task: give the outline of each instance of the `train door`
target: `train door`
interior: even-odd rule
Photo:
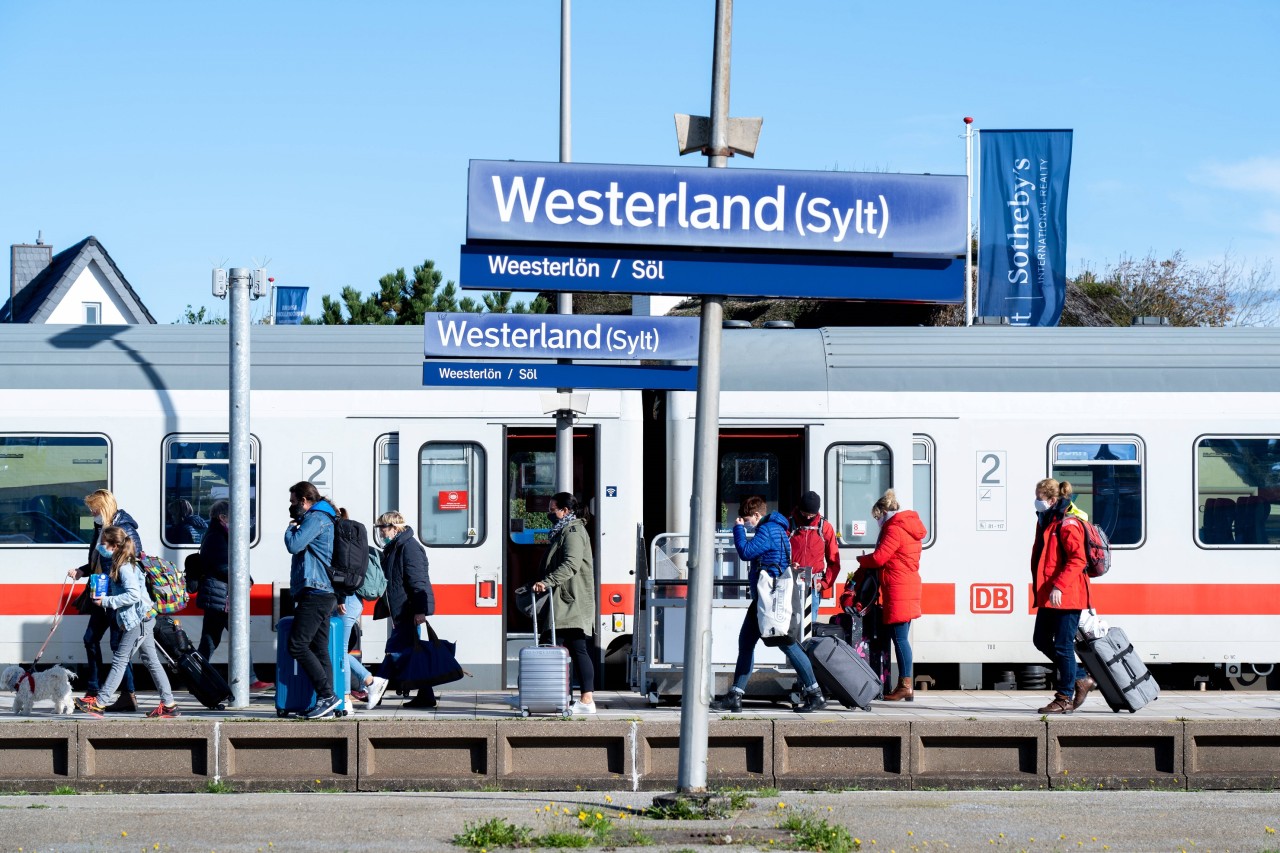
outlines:
[[[515,687],[518,673],[517,661],[520,649],[534,642],[532,620],[515,607],[515,589],[537,582],[552,523],[548,516],[549,499],[556,493],[555,433],[550,427],[510,427],[506,433],[503,490],[502,494],[506,528],[504,534],[503,610],[505,614],[505,635],[506,687]],[[574,429],[573,449],[574,469],[573,476],[574,492],[588,508],[599,509],[596,497],[598,440],[595,428],[579,426]],[[600,526],[593,523],[590,527],[594,539]],[[592,550],[599,556],[598,540]]]
[[[500,580],[504,539],[501,528],[503,442],[501,426],[475,421],[447,420],[404,423],[394,437],[394,461],[380,458],[376,501],[386,500],[394,488],[398,493],[400,511],[426,549],[435,601],[435,612],[430,621],[440,636],[457,642],[458,661],[475,677],[466,686],[494,690],[502,685],[503,642]],[[393,450],[386,436],[378,445],[384,457]]]
[[[803,493],[811,488],[806,479],[805,451],[806,437],[804,428],[776,429],[722,429],[719,438],[719,461],[717,490],[718,512],[717,528],[722,531],[731,531],[741,500],[754,495],[761,495],[771,509],[789,515]]]

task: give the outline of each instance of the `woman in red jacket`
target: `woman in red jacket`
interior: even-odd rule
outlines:
[[[910,622],[921,615],[921,585],[919,570],[922,542],[928,533],[916,511],[901,509],[894,492],[891,488],[872,507],[872,516],[881,527],[874,553],[857,557],[860,568],[879,570],[883,621],[889,630],[898,663],[899,679],[897,687],[882,698],[888,701],[913,701],[912,672],[912,652],[908,641]]]
[[[1031,557],[1034,604],[1038,607],[1033,636],[1033,645],[1054,663],[1056,693],[1052,701],[1038,712],[1044,714],[1070,714],[1083,703],[1088,693],[1097,684],[1086,674],[1079,681],[1074,642],[1082,610],[1088,606],[1089,592],[1086,572],[1085,537],[1083,526],[1070,513],[1072,488],[1069,482],[1059,482],[1050,478],[1037,483],[1035,489],[1038,522]]]

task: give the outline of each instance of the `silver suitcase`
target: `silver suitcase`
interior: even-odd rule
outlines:
[[[537,620],[538,607],[534,607],[532,616],[535,638],[535,645],[520,649],[519,657],[518,692],[518,705],[522,718],[534,713],[556,713],[565,717],[569,714],[570,702],[570,659],[568,649],[555,644],[554,602],[548,601],[551,626],[551,645],[536,645],[540,636]]]

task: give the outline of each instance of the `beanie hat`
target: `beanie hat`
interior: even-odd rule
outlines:
[[[820,510],[821,504],[821,500],[818,494],[813,491],[808,491],[802,495],[800,502],[800,507],[804,512],[817,514]]]

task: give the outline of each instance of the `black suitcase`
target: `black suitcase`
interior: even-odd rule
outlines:
[[[157,646],[168,661],[168,670],[175,675],[179,673],[188,690],[202,705],[212,710],[222,710],[233,695],[227,682],[195,649],[177,619],[167,615],[157,615],[153,634]]]
[[[847,708],[857,707],[869,711],[872,700],[880,696],[882,685],[879,677],[859,654],[841,638],[833,636],[815,636],[802,645],[813,667],[816,676],[827,695],[836,699]]]

